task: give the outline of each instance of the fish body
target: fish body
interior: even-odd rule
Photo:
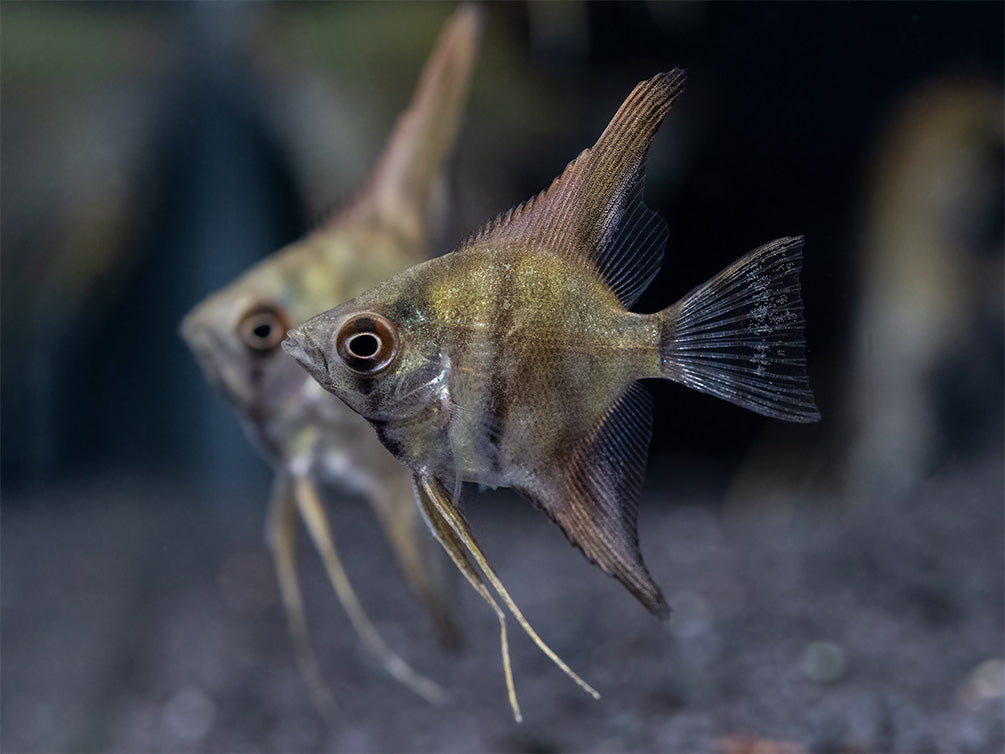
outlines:
[[[390,672],[427,698],[440,700],[440,689],[416,674],[385,646],[363,612],[339,561],[318,489],[326,487],[363,494],[373,507],[412,587],[428,607],[444,645],[454,645],[460,639],[439,554],[412,502],[410,474],[382,447],[362,419],[318,386],[278,347],[289,329],[316,313],[428,257],[441,215],[443,167],[452,148],[466,98],[481,27],[480,10],[464,5],[448,22],[424,71],[411,104],[399,122],[369,182],[348,208],[301,240],[259,262],[227,286],[200,303],[185,317],[180,330],[207,378],[232,403],[248,435],[276,473],[266,531],[273,550],[285,604],[304,670],[321,705],[330,708],[330,696],[322,684],[307,639],[295,563],[295,525],[302,518],[322,557],[331,580],[358,632]]]
[[[414,269],[389,306],[380,306],[380,289],[353,304],[382,313],[399,325],[403,359],[394,382],[383,382],[375,391],[354,393],[351,405],[376,423],[381,440],[409,467],[421,473],[448,479],[455,477],[493,487],[527,485],[539,475],[543,459],[559,456],[591,427],[610,404],[611,397],[639,378],[658,375],[658,331],[646,316],[627,312],[595,272],[540,248],[498,250],[477,245]]]
[[[652,425],[651,399],[639,379],[669,378],[767,415],[794,421],[814,421],[819,417],[806,378],[799,275],[802,238],[783,238],[756,249],[672,306],[650,315],[628,311],[657,274],[667,238],[666,223],[642,203],[641,188],[647,147],[684,83],[684,71],[674,70],[638,84],[592,149],[584,151],[547,190],[488,224],[454,252],[414,267],[291,330],[283,346],[322,386],[370,421],[384,445],[412,470],[418,502],[456,564],[477,589],[481,579],[466,556],[471,555],[526,631],[531,631],[481,554],[458,507],[461,480],[514,488],[537,504],[590,560],[621,582],[648,610],[663,618],[670,609],[644,564],[638,544],[636,512]]]

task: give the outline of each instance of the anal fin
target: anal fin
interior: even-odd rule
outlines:
[[[669,615],[669,608],[661,591],[650,575],[642,559],[637,532],[637,507],[642,486],[652,423],[652,403],[650,393],[639,383],[632,383],[599,421],[592,432],[577,445],[559,467],[547,472],[545,482],[536,489],[521,489],[560,526],[571,543],[581,550],[587,558],[619,581],[652,613],[663,620]]]

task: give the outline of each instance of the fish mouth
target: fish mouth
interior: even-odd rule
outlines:
[[[289,330],[286,338],[281,345],[284,351],[291,357],[323,388],[338,395],[333,388],[333,383],[326,354],[314,335],[301,326]]]
[[[293,328],[288,331],[286,338],[280,343],[283,350],[309,372],[314,375],[321,371],[318,357],[320,350],[313,342],[313,340],[298,328]]]

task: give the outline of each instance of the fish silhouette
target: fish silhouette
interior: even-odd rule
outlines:
[[[500,616],[504,657],[507,646],[503,616],[468,555],[537,645],[579,684],[596,696],[543,642],[524,619],[480,551],[459,507],[460,481],[516,489],[549,516],[586,557],[624,585],[649,611],[662,618],[669,614],[668,604],[645,566],[638,543],[636,513],[652,426],[651,398],[639,379],[668,378],[771,417],[805,423],[819,418],[807,380],[799,277],[803,238],[781,238],[751,252],[670,307],[649,315],[628,311],[657,274],[668,235],[666,223],[642,202],[642,181],[648,147],[672,103],[683,89],[686,74],[678,69],[638,84],[593,147],[583,152],[548,189],[485,226],[456,251],[407,270],[290,331],[283,346],[322,385],[371,422],[384,445],[413,472],[418,504],[457,566]],[[507,657],[506,678],[515,717],[520,717]]]

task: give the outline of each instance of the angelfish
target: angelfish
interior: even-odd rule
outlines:
[[[806,376],[803,310],[799,284],[803,238],[781,238],[751,252],[670,307],[649,315],[628,311],[657,274],[668,235],[666,223],[642,202],[642,180],[648,147],[686,79],[681,69],[639,83],[594,145],[579,155],[547,190],[489,223],[452,253],[414,267],[291,330],[282,346],[322,385],[370,422],[383,444],[412,471],[418,505],[456,565],[499,615],[507,689],[515,717],[520,718],[507,654],[504,616],[468,555],[538,646],[591,695],[599,696],[549,649],[524,619],[483,556],[459,508],[460,481],[517,489],[552,519],[589,560],[618,580],[653,614],[666,618],[670,608],[644,564],[638,543],[636,513],[652,425],[651,398],[639,379],[667,378],[768,416],[805,423],[820,418]]]
[[[308,640],[296,570],[295,533],[301,517],[322,558],[332,584],[358,634],[390,673],[428,700],[439,702],[446,696],[438,685],[419,674],[387,647],[367,617],[338,558],[320,491],[323,486],[360,493],[368,499],[393,547],[408,582],[429,609],[443,644],[456,644],[459,637],[441,553],[414,506],[409,473],[379,444],[364,421],[319,387],[279,349],[289,327],[411,265],[428,258],[442,210],[441,174],[457,133],[470,82],[482,23],[479,9],[467,5],[457,10],[446,26],[425,69],[408,110],[403,114],[369,183],[352,204],[308,236],[261,261],[228,286],[205,299],[186,316],[180,330],[207,377],[233,404],[248,435],[276,471],[267,529],[285,607],[301,666],[317,704],[330,713],[334,700],[321,677]]]

